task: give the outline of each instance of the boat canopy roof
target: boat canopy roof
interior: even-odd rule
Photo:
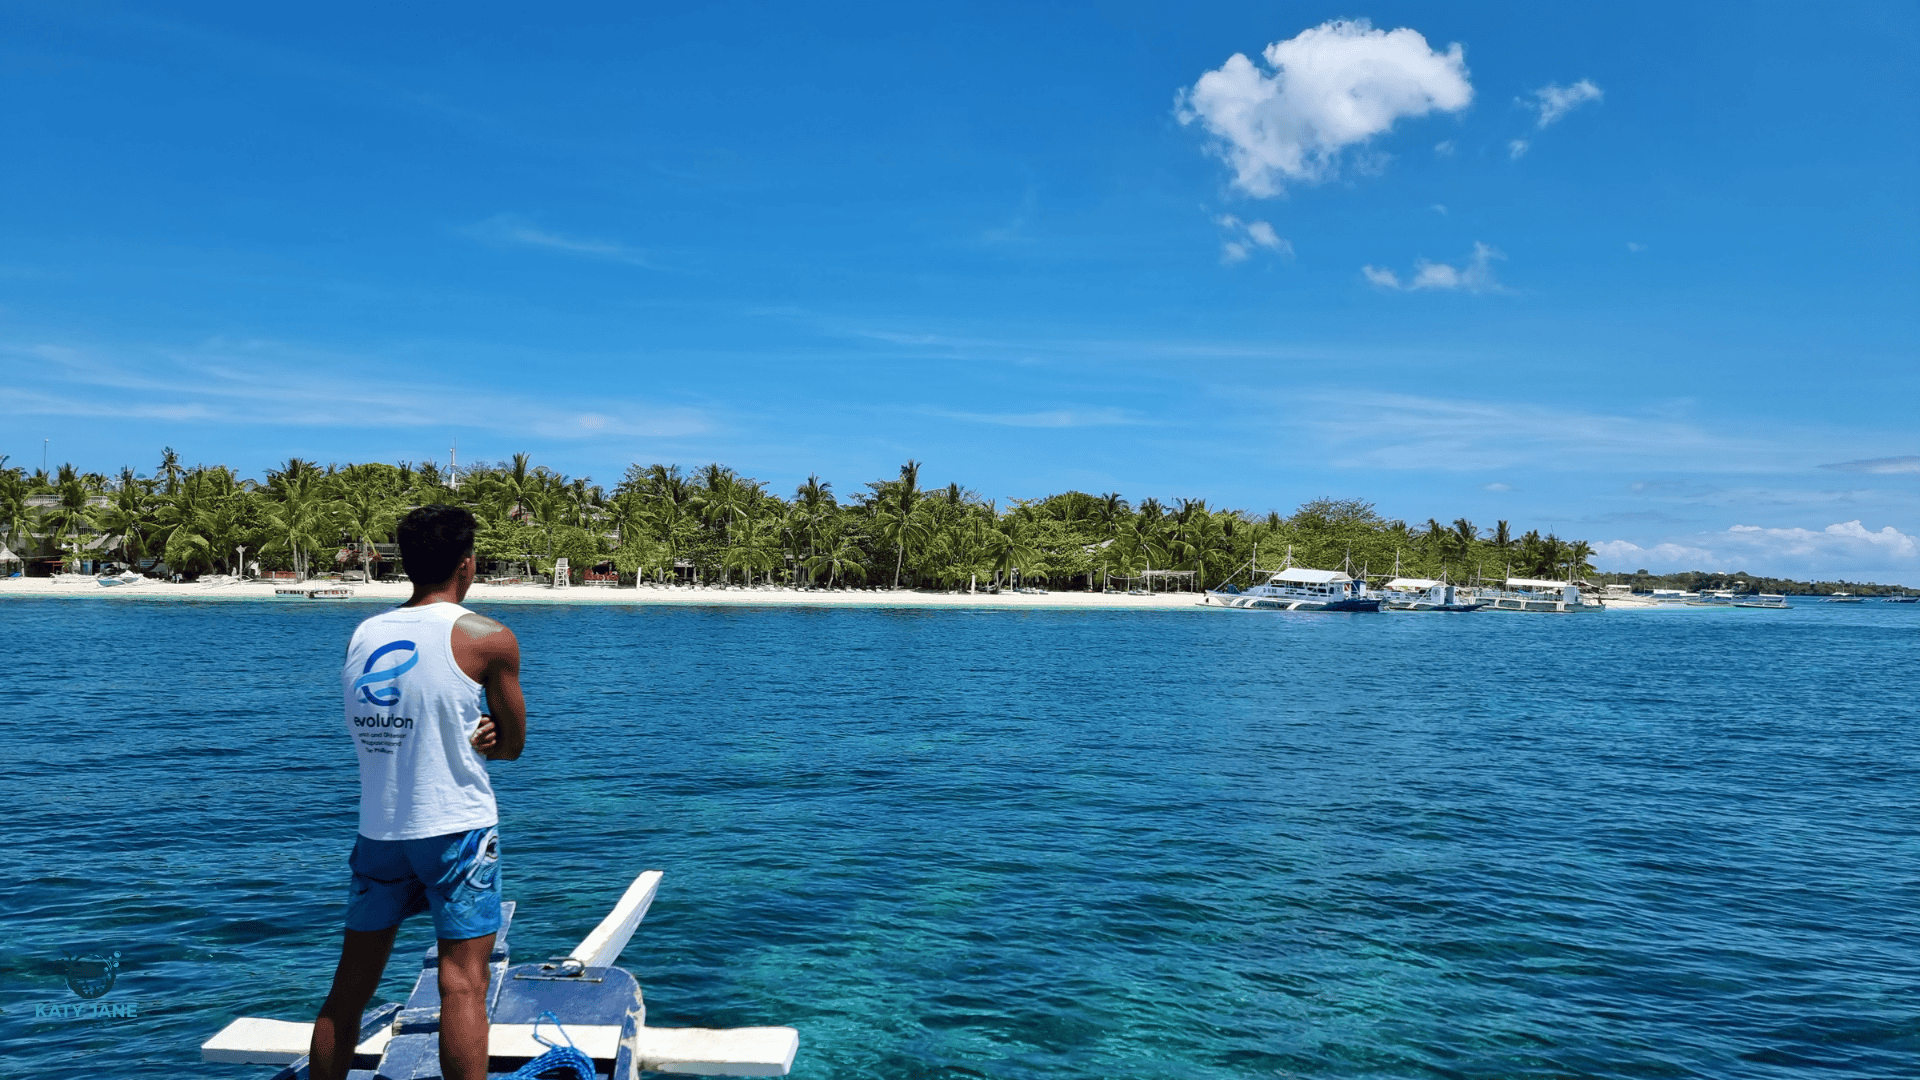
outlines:
[[[1506,584],[1511,587],[1561,589],[1573,583],[1568,581],[1522,578],[1510,578],[1506,579]]]
[[[1346,582],[1354,580],[1343,572],[1320,570],[1296,567],[1290,567],[1274,573],[1269,580],[1308,584],[1329,584]]]
[[[1442,583],[1432,579],[1397,577],[1385,584],[1385,588],[1396,589],[1417,589],[1421,590],[1428,589]]]

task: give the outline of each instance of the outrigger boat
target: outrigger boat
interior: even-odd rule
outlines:
[[[1377,612],[1381,610],[1381,599],[1365,595],[1364,584],[1342,572],[1290,567],[1271,573],[1265,582],[1242,590],[1230,585],[1207,591],[1203,603],[1231,608],[1294,611]]]
[[[641,986],[631,973],[614,965],[654,898],[663,872],[651,869],[638,875],[606,918],[566,956],[535,964],[510,964],[508,936],[515,904],[502,903],[502,920],[489,961],[489,1075],[504,1077],[551,1053],[558,1076],[560,1049],[570,1046],[592,1059],[595,1074],[615,1080],[637,1080],[641,1071],[710,1076],[783,1076],[789,1073],[798,1049],[798,1032],[792,1027],[713,1029],[648,1027]],[[439,1001],[437,945],[426,950],[421,971],[408,1002],[379,1005],[364,1014],[350,1080],[439,1078]],[[311,1023],[244,1017],[234,1021],[201,1046],[204,1062],[280,1065],[272,1080],[307,1080]]]
[[[1430,579],[1395,577],[1384,585],[1379,593],[1383,610],[1406,611],[1470,612],[1485,607],[1486,603],[1461,594],[1454,585]]]
[[[1508,577],[1502,590],[1482,589],[1477,598],[1490,603],[1487,610],[1547,613],[1577,613],[1603,610],[1602,602],[1596,593],[1590,600],[1582,591],[1583,582]]]

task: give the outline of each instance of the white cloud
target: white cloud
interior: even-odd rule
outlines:
[[[1398,289],[1402,287],[1398,277],[1392,270],[1373,266],[1369,264],[1362,267],[1362,274],[1372,283],[1383,288]]]
[[[1602,100],[1603,91],[1590,80],[1583,79],[1569,87],[1550,84],[1535,91],[1532,100],[1521,99],[1520,103],[1538,110],[1538,128],[1543,129],[1556,122],[1569,112],[1585,103]]]
[[[1646,245],[1642,243],[1632,241],[1628,241],[1625,246],[1629,252],[1638,253],[1646,250]]]
[[[1430,204],[1430,209],[1446,217],[1449,213],[1447,206],[1439,203]]]
[[[1402,118],[1463,110],[1473,99],[1461,45],[1455,43],[1443,53],[1431,50],[1424,36],[1411,29],[1374,30],[1368,22],[1339,20],[1313,27],[1288,40],[1272,43],[1262,52],[1267,71],[1238,52],[1177,96],[1176,114],[1182,125],[1198,121],[1216,139],[1212,150],[1235,170],[1233,185],[1258,198],[1281,194],[1284,181],[1313,183],[1335,174],[1341,152],[1388,131]]]
[[[1501,482],[1493,482],[1481,485],[1482,490],[1499,493],[1510,492],[1514,490],[1512,486]]]
[[[1369,265],[1363,266],[1362,272],[1368,281],[1379,287],[1396,290],[1462,290],[1476,293],[1501,291],[1502,287],[1494,277],[1491,262],[1505,257],[1483,242],[1475,242],[1473,254],[1460,266],[1433,262],[1423,259],[1417,261],[1413,276],[1404,282],[1393,270]]]
[[[1639,569],[1649,569],[1655,572],[1669,572],[1694,569],[1707,570],[1719,568],[1723,561],[1707,548],[1668,542],[1657,543],[1645,548],[1624,539],[1594,542],[1595,566],[1610,572],[1628,572]]]
[[[1879,474],[1920,473],[1920,456],[1902,456],[1852,461],[1822,465],[1821,468],[1830,470]]]
[[[1455,151],[1455,143],[1451,140],[1443,140],[1435,145],[1434,150],[1437,155],[1446,156],[1452,155]]]
[[[502,214],[459,230],[464,234],[493,246],[509,246],[530,247],[572,255],[651,267],[643,252],[613,241],[569,236],[540,228],[514,215]]]
[[[1516,160],[1524,156],[1530,148],[1530,142],[1525,139],[1514,139],[1508,145],[1510,158]]]
[[[1920,554],[1920,545],[1913,537],[1888,525],[1877,531],[1868,531],[1858,519],[1847,522],[1832,524],[1819,531],[1797,528],[1767,528],[1743,525],[1732,525],[1727,532],[1732,542],[1751,550],[1792,555],[1838,552],[1855,555],[1869,553],[1898,560],[1909,560]]]
[[[1000,426],[1036,428],[1068,428],[1141,424],[1147,422],[1125,410],[1108,408],[1085,410],[1050,410],[1021,413],[981,413],[938,410],[921,410],[926,414],[954,420]]]
[[[1657,573],[1696,569],[1747,572],[1804,579],[1865,578],[1872,580],[1910,579],[1920,567],[1920,539],[1890,526],[1870,531],[1858,519],[1816,529],[1735,524],[1722,532],[1701,533],[1643,544],[1622,539],[1595,542],[1596,563],[1602,570],[1625,571],[1645,568]]]
[[[1246,260],[1256,248],[1269,250],[1286,257],[1292,257],[1294,251],[1289,241],[1277,235],[1270,223],[1260,220],[1244,222],[1232,215],[1223,215],[1216,220],[1219,225],[1228,231],[1229,235],[1222,243],[1222,263],[1231,264]]]

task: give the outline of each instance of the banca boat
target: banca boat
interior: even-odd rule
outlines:
[[[1204,604],[1229,608],[1290,611],[1377,612],[1381,610],[1381,599],[1367,595],[1363,584],[1343,572],[1290,567],[1269,574],[1265,582],[1242,590],[1230,585],[1217,590],[1208,590],[1203,600]]]
[[[1380,598],[1383,611],[1421,611],[1470,612],[1486,606],[1485,602],[1466,595],[1451,584],[1430,579],[1395,577],[1374,594]]]
[[[648,1027],[640,984],[630,972],[614,965],[656,895],[662,872],[641,872],[604,920],[566,956],[540,963],[512,965],[507,942],[515,904],[502,903],[502,920],[489,961],[489,1076],[504,1076],[549,1052],[553,1046],[572,1046],[592,1059],[597,1075],[616,1080],[637,1080],[641,1071],[712,1076],[783,1076],[789,1073],[798,1049],[798,1032],[790,1027],[712,1029]],[[437,945],[426,949],[422,967],[408,1002],[379,1005],[364,1014],[350,1080],[440,1078]],[[308,1080],[307,1057],[313,1024],[245,1017],[235,1020],[202,1045],[202,1061],[283,1066],[272,1080]]]
[[[1611,584],[1603,586],[1600,603],[1607,609],[1641,609],[1668,606],[1650,593],[1634,593],[1630,584]]]
[[[1579,613],[1605,610],[1597,592],[1590,595],[1583,590],[1584,582],[1578,582],[1510,577],[1504,580],[1504,588],[1498,590],[1480,589],[1476,598],[1487,603],[1487,610],[1538,613]]]

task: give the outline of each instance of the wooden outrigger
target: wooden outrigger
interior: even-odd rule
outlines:
[[[792,1027],[713,1029],[647,1027],[640,983],[615,963],[654,899],[663,872],[651,869],[638,875],[606,918],[565,957],[534,964],[511,965],[507,938],[515,904],[502,903],[502,922],[489,961],[489,1074],[513,1072],[549,1049],[535,1034],[564,1046],[569,1042],[593,1059],[598,1073],[614,1080],[635,1080],[642,1071],[709,1076],[787,1076],[798,1048],[798,1032]],[[439,1010],[437,945],[427,948],[417,982],[406,1004],[382,1004],[364,1013],[351,1080],[439,1078]],[[283,1065],[272,1080],[305,1080],[312,1023],[244,1017],[237,1019],[201,1046],[204,1062]],[[550,1020],[539,1022],[549,1012],[565,1035]]]

